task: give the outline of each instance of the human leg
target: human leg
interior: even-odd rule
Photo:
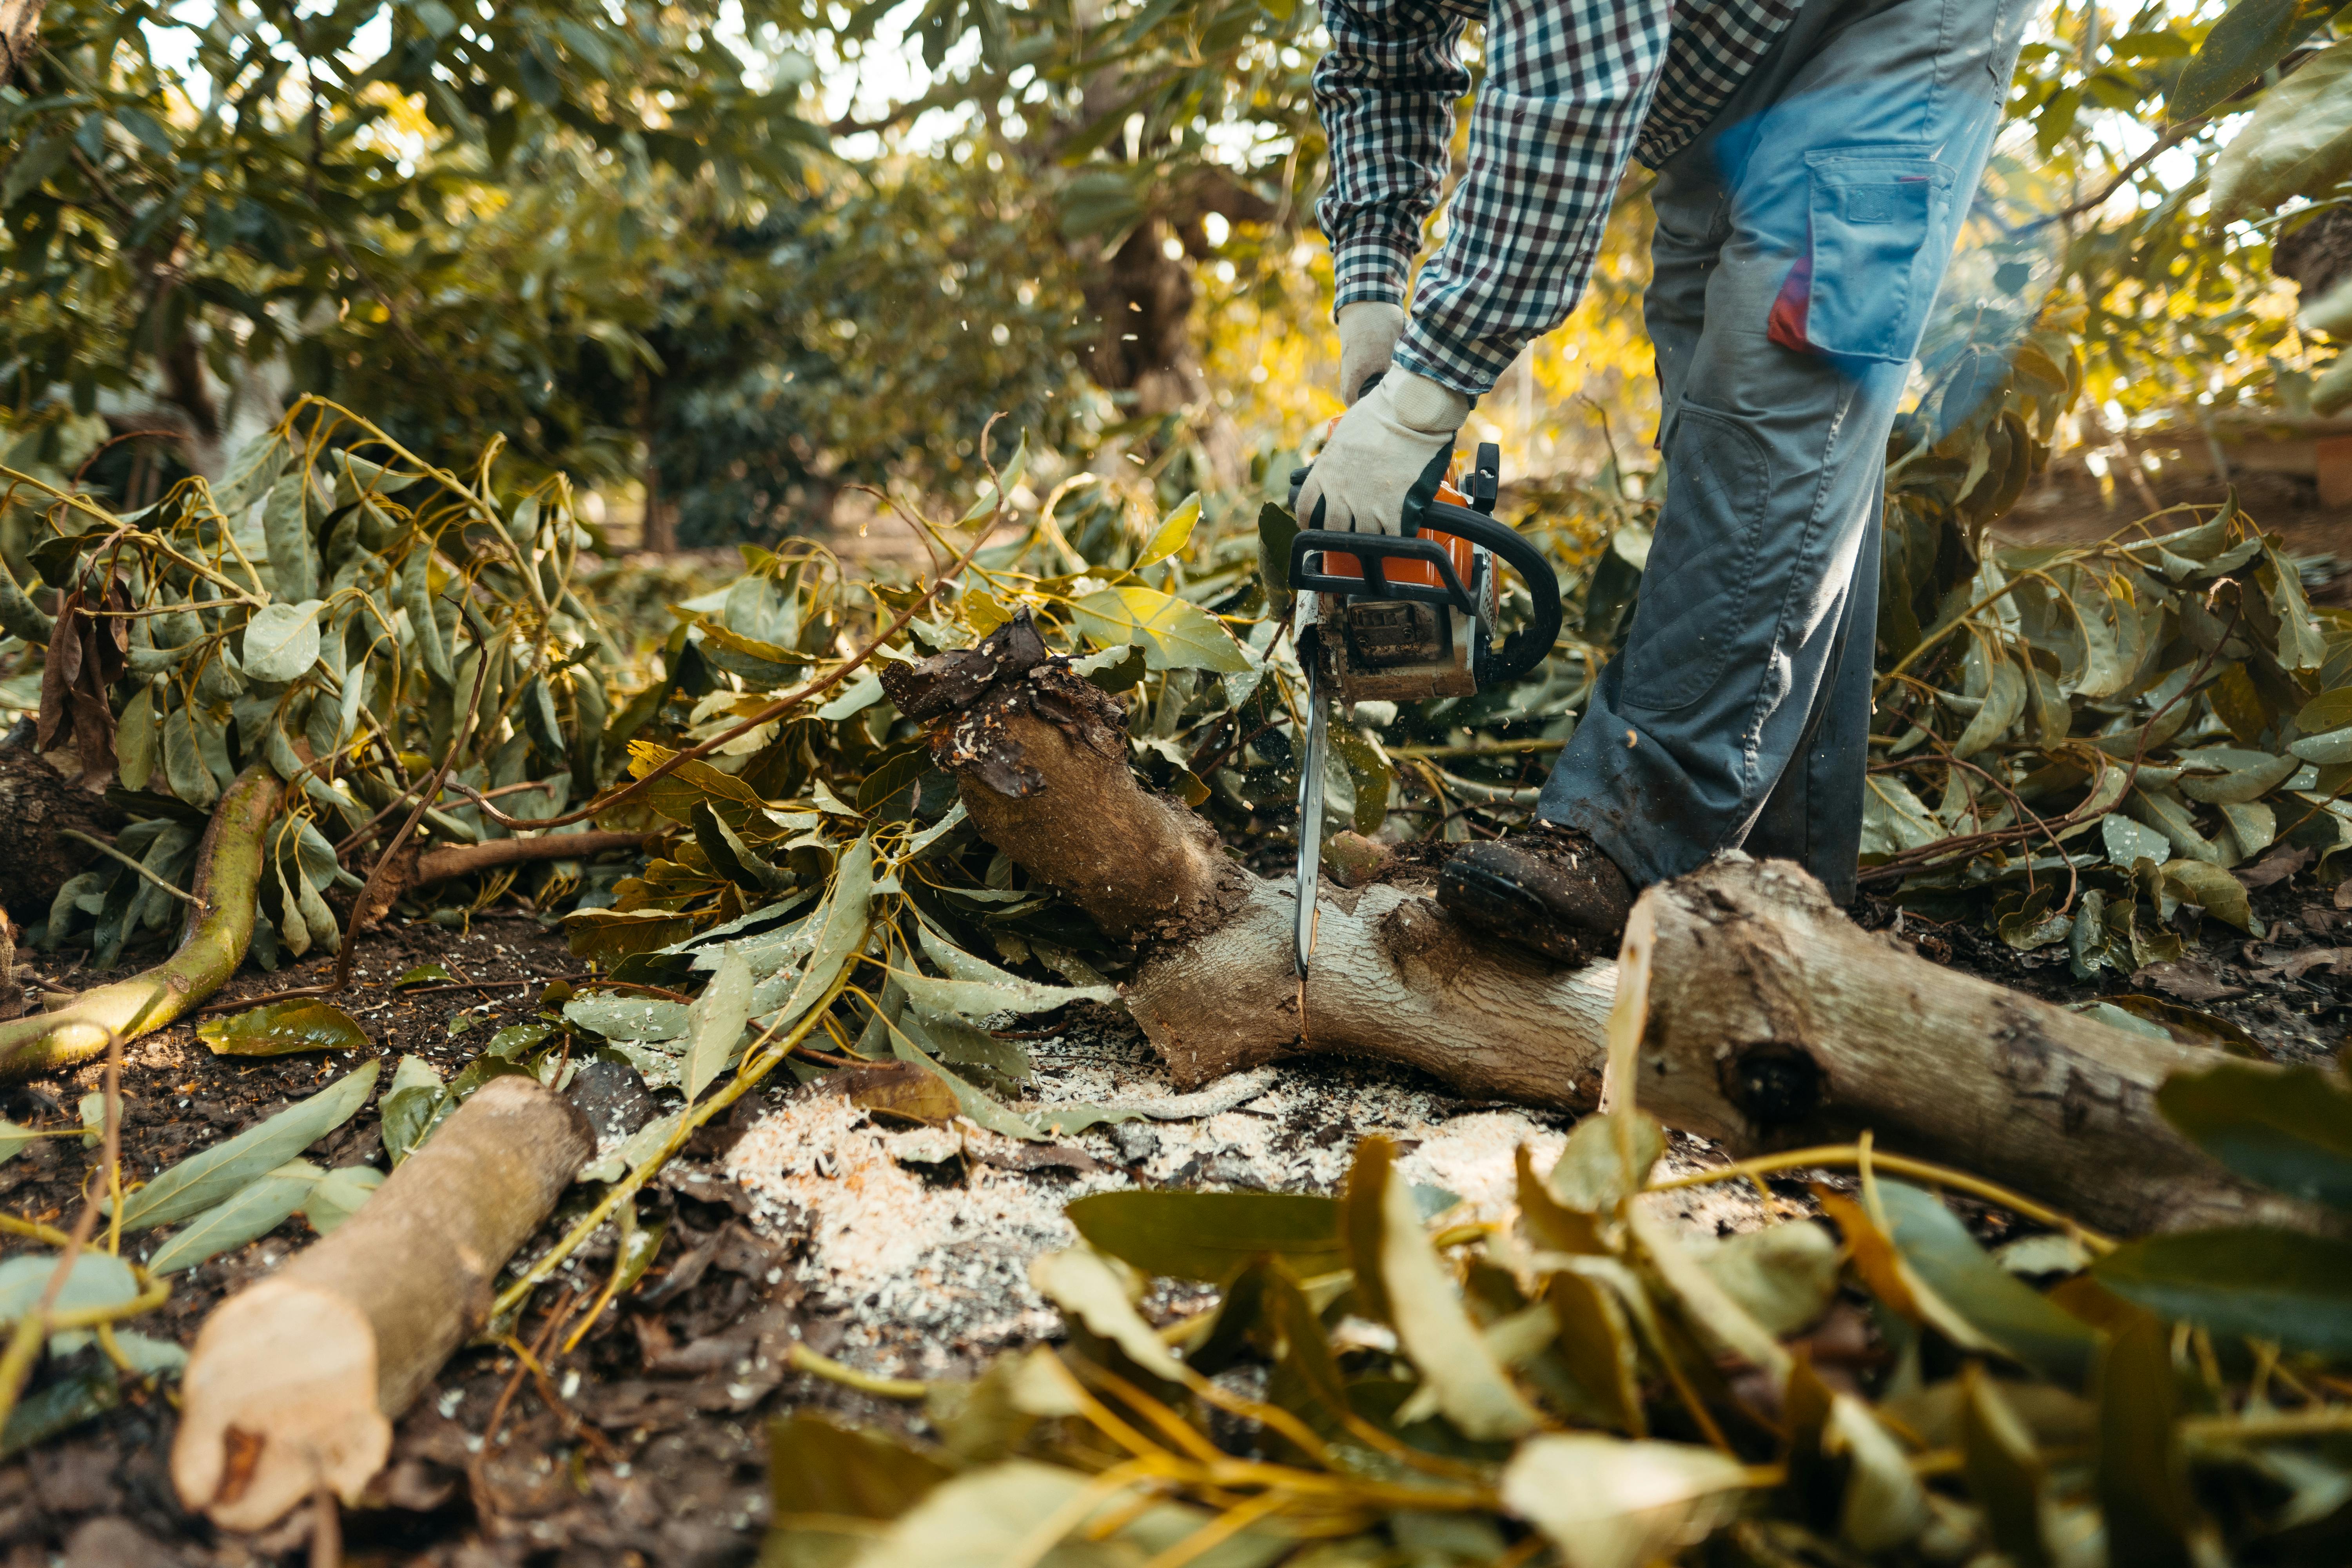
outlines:
[[[1884,448],[1913,349],[1990,144],[2025,16],[2021,0],[1883,0],[1828,6],[1817,29],[1770,63],[1708,135],[1675,161],[1702,160],[1728,194],[1715,261],[1686,258],[1688,230],[1677,227],[1659,352],[1670,411],[1663,439],[1669,487],[1625,651],[1604,674],[1585,719],[1546,786],[1538,816],[1586,832],[1638,883],[1679,874],[1727,847],[1798,852],[1833,888],[1851,889],[1860,814],[1875,601],[1875,541]],[[1703,321],[1687,343],[1687,274],[1694,265],[1706,273]],[[1811,289],[1790,306],[1791,274],[1810,275]]]

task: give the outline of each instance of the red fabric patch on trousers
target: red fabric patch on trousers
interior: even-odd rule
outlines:
[[[1774,300],[1769,316],[1768,339],[1774,343],[1796,353],[1811,353],[1815,351],[1807,335],[1812,266],[1810,246],[1806,253],[1796,261]]]

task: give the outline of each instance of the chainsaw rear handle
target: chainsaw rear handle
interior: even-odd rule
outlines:
[[[1289,587],[1384,599],[1411,599],[1454,608],[1475,617],[1475,603],[1445,551],[1407,521],[1404,533],[1393,535],[1304,528],[1293,538],[1288,566]],[[1432,500],[1423,508],[1419,528],[1460,537],[1486,549],[1517,573],[1528,586],[1534,604],[1534,624],[1509,635],[1477,679],[1480,686],[1522,679],[1551,650],[1562,625],[1561,601],[1556,574],[1538,551],[1517,532],[1479,510]],[[1443,587],[1388,582],[1381,564],[1386,560],[1417,560],[1435,564]],[[1308,572],[1305,560],[1311,552],[1354,553],[1364,566],[1362,578]],[[1494,505],[1496,448],[1483,444],[1470,482],[1473,499]],[[1294,509],[1307,469],[1294,471],[1291,489]]]

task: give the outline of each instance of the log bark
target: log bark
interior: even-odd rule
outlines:
[[[595,1145],[585,1117],[566,1100],[526,1078],[504,1077],[484,1085],[345,1223],[272,1276],[224,1302],[203,1325],[183,1380],[183,1411],[170,1466],[182,1501],[228,1530],[262,1530],[326,1485],[352,1503],[389,1455],[393,1423],[427,1385],[451,1352],[488,1321],[495,1275],[548,1214]]]
[[[99,795],[77,788],[28,745],[0,745],[0,900],[20,927],[45,918],[60,887],[96,858],[97,851],[60,834],[68,828],[108,839],[124,818]]]
[[[250,944],[257,905],[263,836],[276,812],[282,787],[272,771],[258,765],[238,775],[218,801],[199,847],[193,892],[198,904],[170,958],[135,976],[84,992],[61,1010],[0,1023],[0,1082],[53,1072],[103,1054],[111,1034],[127,1039],[167,1026],[211,995],[236,970]]]
[[[1893,939],[1860,931],[1797,866],[1738,858],[1646,891],[1637,910],[1657,942],[1637,1100],[1668,1124],[1719,1141],[1736,1155],[1849,1140],[1867,1129],[1883,1148],[1968,1167],[2103,1227],[2129,1232],[2263,1218],[2308,1222],[2309,1213],[2239,1183],[2163,1122],[2152,1096],[2171,1071],[2211,1064],[2214,1052],[2142,1037],[1924,960]],[[956,775],[968,814],[984,837],[1142,952],[1125,993],[1135,1016],[1182,1088],[1286,1055],[1321,1050],[1408,1063],[1467,1096],[1586,1111],[1601,1101],[1615,965],[1555,968],[1459,925],[1435,903],[1428,871],[1407,868],[1361,890],[1322,882],[1310,979],[1300,984],[1291,965],[1292,890],[1235,866],[1192,813],[1139,787],[1128,765],[1118,704],[1070,674],[1066,660],[1002,669],[935,731],[933,758]],[[928,660],[897,679],[912,691],[936,673]]]

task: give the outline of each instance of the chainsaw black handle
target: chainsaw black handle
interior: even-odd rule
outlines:
[[[1551,650],[1562,625],[1561,599],[1556,574],[1539,552],[1517,531],[1480,511],[1446,502],[1432,501],[1425,507],[1423,528],[1458,536],[1485,548],[1520,574],[1533,599],[1534,623],[1510,634],[1492,658],[1491,668],[1477,673],[1479,686],[1519,679],[1531,671]]]

